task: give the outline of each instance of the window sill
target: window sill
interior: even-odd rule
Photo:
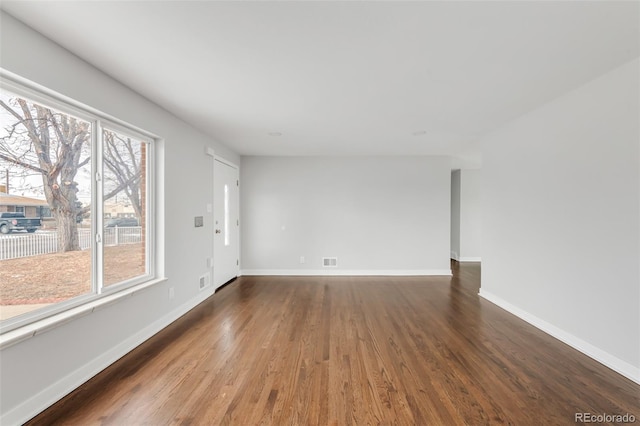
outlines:
[[[133,295],[147,288],[158,284],[167,280],[166,278],[158,278],[131,287],[110,295],[106,296],[100,298],[32,323],[0,335],[0,350],[21,342],[30,338],[44,333],[83,316],[91,314],[95,311]]]

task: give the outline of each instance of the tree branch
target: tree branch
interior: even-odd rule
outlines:
[[[29,116],[30,117],[23,117],[19,114],[11,107],[4,102],[5,101],[0,100],[0,105],[12,115],[18,119],[20,124],[23,124],[27,130],[31,139],[36,141],[38,138],[37,132],[35,130],[35,126],[33,126],[33,118]]]
[[[27,163],[21,162],[21,161],[1,153],[0,154],[0,159],[1,159],[26,168],[37,172],[41,174],[45,174],[48,172],[47,171],[43,169]]]
[[[131,184],[138,180],[139,176],[134,175],[127,180],[121,183],[113,190],[103,197],[103,202],[114,197],[118,193]],[[85,214],[89,212],[92,206],[88,205],[79,210],[77,214]]]
[[[104,196],[103,200],[105,201],[113,197],[119,192],[123,190],[124,188],[133,183],[135,183],[135,181],[139,179],[139,175],[134,175],[127,179],[128,180],[122,182],[113,190],[106,195]]]
[[[91,158],[92,157],[87,157],[82,161],[78,163],[78,167],[76,168],[80,169],[84,166],[90,162]]]

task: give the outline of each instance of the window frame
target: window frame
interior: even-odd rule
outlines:
[[[123,296],[163,280],[158,274],[157,249],[156,199],[155,192],[158,186],[156,160],[158,162],[157,147],[161,140],[158,136],[49,89],[14,75],[0,68],[0,88],[33,102],[91,123],[91,232],[92,236],[91,253],[91,288],[90,292],[4,320],[0,320],[0,337],[10,332],[18,332],[35,323],[49,319],[56,323],[55,316],[60,316],[59,321],[66,321],[67,313],[73,311],[75,316],[92,311],[103,302],[108,303],[118,298],[119,293]],[[104,150],[102,130],[106,128],[137,139],[146,144],[146,166],[145,213],[146,217],[145,248],[145,274],[134,277],[114,284],[104,285],[103,257],[104,253],[104,209],[102,176],[104,176],[103,167],[103,154]]]
[[[107,295],[149,280],[155,278],[155,246],[151,234],[155,234],[155,222],[153,194],[154,190],[153,186],[145,188],[145,207],[146,229],[144,242],[146,247],[145,266],[146,274],[128,279],[119,283],[99,286],[97,293]],[[148,136],[122,126],[109,120],[103,120],[99,122],[100,128],[100,145],[102,149],[97,156],[99,161],[99,170],[100,176],[105,177],[103,156],[104,152],[104,145],[102,141],[102,132],[106,129],[117,132],[122,135],[136,139],[146,144],[146,175],[145,182],[149,183],[154,177],[154,161],[149,161],[150,158],[154,158],[154,139]],[[105,227],[104,212],[104,202],[102,198],[104,194],[103,178],[99,182],[95,178],[92,182],[100,188],[97,192],[101,202],[97,204],[96,212],[99,222],[95,222],[100,234],[100,239],[104,240],[103,235]],[[104,244],[98,244],[101,271],[104,270]],[[95,211],[92,207],[92,216]]]

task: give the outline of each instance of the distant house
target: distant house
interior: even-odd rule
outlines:
[[[0,212],[20,212],[24,213],[26,217],[38,217],[42,219],[44,227],[54,227],[53,216],[46,200],[39,199],[11,194],[7,194],[4,185],[0,185]],[[105,204],[104,208],[105,212],[104,215],[106,219],[113,218],[136,218],[135,210],[128,204],[120,204]],[[82,218],[78,217],[78,223],[81,223]]]
[[[52,214],[47,202],[44,200],[10,194],[4,192],[0,192],[0,212],[22,212],[27,217],[51,218]]]
[[[128,203],[104,203],[104,218],[135,218],[136,214],[134,208]]]

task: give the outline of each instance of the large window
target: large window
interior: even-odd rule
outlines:
[[[0,199],[0,325],[3,332],[147,281],[154,278],[152,247],[153,216],[148,195],[152,193],[153,139],[148,135],[84,109],[24,88],[14,83],[4,81],[0,92],[0,169],[3,175],[3,189]],[[12,218],[6,224],[2,216],[2,203],[26,198],[41,201],[40,215]]]

